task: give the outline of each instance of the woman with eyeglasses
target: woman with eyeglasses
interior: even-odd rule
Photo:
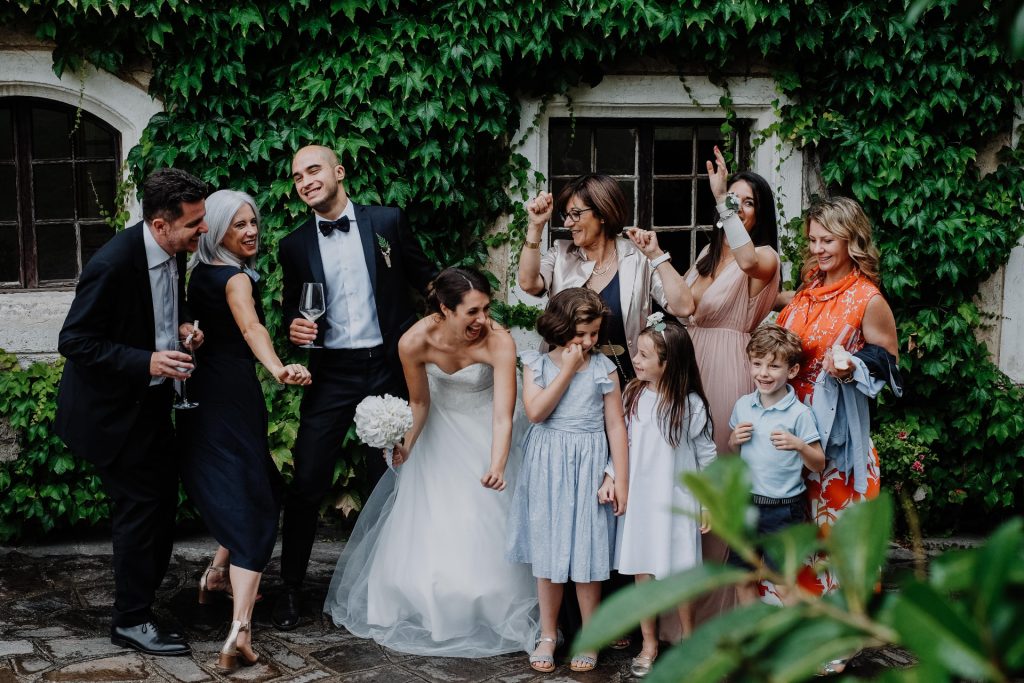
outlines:
[[[679,317],[689,316],[694,310],[693,299],[683,279],[670,263],[671,255],[660,248],[655,232],[629,227],[622,236],[628,218],[626,200],[617,182],[605,174],[586,174],[569,182],[555,199],[551,193],[543,192],[526,204],[529,220],[526,239],[519,261],[518,283],[525,292],[535,296],[552,295],[570,287],[586,287],[598,293],[611,311],[602,335],[601,351],[616,364],[622,384],[636,376],[630,359],[636,352],[637,340],[655,301],[670,314]],[[555,213],[572,236],[572,240],[559,240],[541,256],[540,243],[544,226]]]

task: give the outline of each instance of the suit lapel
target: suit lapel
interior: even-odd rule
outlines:
[[[127,230],[133,231],[131,238],[131,257],[136,274],[136,279],[139,295],[140,314],[145,327],[147,337],[152,340],[151,346],[155,347],[155,328],[152,293],[143,231],[147,229],[144,223],[140,223]]]
[[[302,230],[302,234],[305,241],[305,250],[309,257],[310,268],[312,277],[312,281],[322,283],[324,287],[325,301],[327,298],[327,284],[324,272],[323,263],[317,235],[316,219],[312,216]]]
[[[372,289],[376,294],[377,288],[377,278],[375,253],[377,240],[370,217],[370,213],[365,206],[354,204],[357,227],[359,231],[365,260]]]
[[[628,320],[634,303],[633,298],[635,292],[641,291],[634,282],[637,277],[637,259],[623,257],[631,253],[635,248],[629,240],[616,239],[617,248],[621,251],[619,256],[620,294],[620,301],[621,313],[623,321]]]

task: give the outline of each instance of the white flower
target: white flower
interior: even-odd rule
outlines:
[[[382,396],[367,396],[357,406],[355,412],[356,435],[366,444],[374,448],[389,448],[402,441],[405,434],[413,425],[413,417],[411,409],[407,402],[400,398],[386,394]]]
[[[661,312],[654,312],[647,317],[646,322],[646,327],[653,327],[655,330],[660,331],[664,330],[664,314]],[[657,326],[661,325],[661,327]]]

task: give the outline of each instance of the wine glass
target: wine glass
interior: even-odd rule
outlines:
[[[306,319],[314,323],[325,311],[324,295],[322,283],[316,282],[307,282],[303,284],[299,308],[300,314]],[[323,348],[312,341],[299,346],[299,348]]]
[[[844,324],[834,341],[832,346],[833,358],[833,362],[837,370],[847,370],[849,366],[851,354],[858,349],[861,334],[859,329],[848,324]]]
[[[188,380],[184,379],[180,381],[180,393],[176,393],[176,399],[173,408],[178,409],[190,409],[198,407],[198,402],[190,401],[187,396],[187,391],[186,386]],[[193,367],[191,371],[180,367],[178,369],[189,374],[195,369],[196,361],[191,335],[187,338],[178,342],[178,350],[189,355]]]

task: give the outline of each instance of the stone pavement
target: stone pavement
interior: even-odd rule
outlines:
[[[290,632],[275,632],[269,620],[270,606],[278,587],[276,558],[267,571],[263,591],[268,598],[257,605],[254,616],[254,641],[261,663],[226,676],[215,671],[216,653],[225,636],[231,612],[228,600],[202,607],[197,604],[197,581],[216,545],[210,538],[198,537],[179,539],[156,609],[163,618],[183,626],[193,649],[192,657],[153,657],[115,646],[109,640],[109,610],[113,596],[109,540],[101,537],[86,542],[0,549],[0,683],[11,681],[330,681],[398,683],[409,682],[497,682],[558,681],[607,682],[629,680],[630,652],[604,651],[597,670],[584,674],[570,672],[565,658],[553,674],[539,674],[528,667],[526,655],[516,654],[475,660],[404,655],[352,636],[319,613],[342,543],[330,540],[316,544],[305,597],[306,615],[299,628]],[[851,662],[850,671],[865,676],[887,667],[905,666],[912,661],[903,651],[866,651]]]

